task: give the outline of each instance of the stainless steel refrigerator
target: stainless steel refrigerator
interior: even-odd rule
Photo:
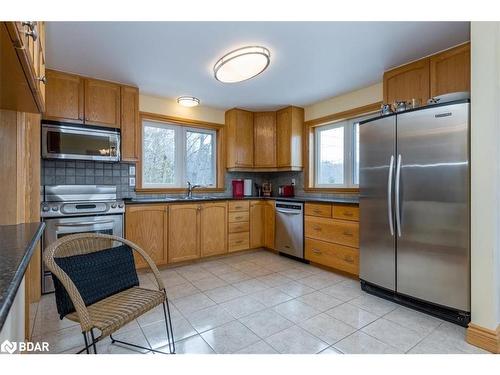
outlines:
[[[464,325],[470,321],[470,199],[469,141],[470,105],[468,100],[424,107],[360,122],[359,133],[360,243],[360,279],[364,290]]]

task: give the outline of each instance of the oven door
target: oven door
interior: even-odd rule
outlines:
[[[42,157],[48,159],[71,159],[84,160],[107,161],[120,161],[120,136],[119,132],[112,130],[105,130],[90,128],[83,128],[72,126],[53,125],[44,123],[42,126]]]
[[[121,237],[123,236],[123,215],[104,215],[100,216],[95,216],[73,217],[45,219],[46,228],[43,238],[43,248],[45,248],[60,238],[68,235],[80,233],[97,233],[115,235]],[[44,263],[42,263],[42,293],[54,292],[54,288],[51,274],[46,268]]]

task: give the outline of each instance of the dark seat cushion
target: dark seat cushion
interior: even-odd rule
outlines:
[[[132,250],[129,246],[124,245],[91,253],[59,258],[55,258],[56,265],[63,269],[73,282],[81,295],[86,307],[112,295],[135,286],[139,286],[139,282],[135,266]],[[68,314],[75,311],[74,306],[67,292],[59,280],[53,274],[52,276],[54,283],[57,309],[61,319]]]

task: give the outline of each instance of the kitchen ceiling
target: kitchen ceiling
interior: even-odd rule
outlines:
[[[290,104],[303,106],[381,81],[384,70],[439,51],[468,40],[470,24],[466,22],[47,22],[46,60],[49,68],[110,80],[137,85],[143,93],[175,99],[183,95],[191,95],[200,98],[202,105],[224,109],[238,107],[254,110],[274,109]],[[213,66],[218,59],[231,50],[248,45],[266,46],[271,52],[271,64],[265,72],[248,81],[231,84],[220,83],[213,77]]]

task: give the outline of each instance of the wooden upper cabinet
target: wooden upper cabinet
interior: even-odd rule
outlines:
[[[168,219],[167,206],[163,205],[127,205],[125,216],[125,238],[135,243],[145,251],[152,259],[158,265],[167,263],[167,253]],[[135,252],[134,257],[138,268],[146,266],[145,260]]]
[[[46,119],[61,121],[67,121],[75,123],[84,123],[84,84],[83,80],[80,76],[51,70],[46,70],[45,74],[47,78],[46,93],[46,109],[43,117]]]
[[[265,217],[265,209],[266,201],[252,201],[250,204],[250,248],[254,248],[263,247],[265,244],[265,225],[264,221]]]
[[[254,115],[254,167],[269,168],[276,167],[276,112],[256,112]]]
[[[91,79],[85,79],[85,124],[116,128],[120,128],[120,104],[121,88],[119,84],[106,81]]]
[[[384,73],[383,83],[384,99],[384,103],[393,103],[396,101],[410,101],[414,98],[420,101],[420,105],[425,105],[430,96],[429,87],[429,81],[430,77],[429,68],[429,58],[425,58],[402,66],[391,70]]]
[[[124,161],[138,161],[138,145],[137,141],[139,129],[139,88],[128,86],[122,86],[121,89],[121,159]]]
[[[433,97],[448,93],[464,91],[470,91],[470,42],[445,51],[430,57],[430,96]]]
[[[254,165],[254,144],[253,113],[251,112],[239,109],[232,109],[226,112],[227,142],[227,168],[250,167],[251,169]]]
[[[302,141],[304,121],[304,109],[297,107],[291,106],[278,111],[276,112],[276,129],[277,133],[276,137],[277,149],[277,168],[286,168],[292,170],[302,169]]]
[[[169,235],[168,258],[169,262],[176,262],[196,259],[200,257],[200,249],[199,234],[198,230],[200,221],[200,205],[196,204],[174,204],[169,206]]]
[[[227,253],[227,202],[218,202],[216,203],[205,203],[201,204],[200,219],[200,239],[201,255],[202,257],[222,254]]]

